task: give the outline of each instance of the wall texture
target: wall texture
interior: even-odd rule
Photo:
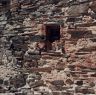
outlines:
[[[96,95],[96,1],[92,0],[0,0],[0,95]],[[60,26],[60,39],[55,41],[51,43],[46,40],[46,25],[51,25],[56,24]],[[49,48],[50,46],[52,50],[46,49],[46,43]]]

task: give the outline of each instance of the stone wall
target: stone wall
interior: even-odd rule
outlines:
[[[96,40],[96,29],[95,24],[96,26],[95,7],[95,1],[87,0],[8,0],[1,0],[0,3],[0,91],[1,95],[40,95],[44,94],[49,95],[96,95]],[[50,24],[58,24],[60,27],[60,39],[50,43],[50,41],[46,40],[46,24],[52,25]],[[51,49],[46,48],[46,42],[48,47],[51,47]]]

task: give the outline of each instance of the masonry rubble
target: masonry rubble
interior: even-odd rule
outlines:
[[[0,95],[96,95],[96,5],[96,0],[0,0]]]

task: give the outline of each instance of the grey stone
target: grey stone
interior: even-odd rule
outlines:
[[[37,87],[42,86],[44,85],[44,81],[42,80],[37,80],[39,81],[31,82],[29,84],[31,88],[33,88]]]
[[[88,13],[89,5],[89,3],[84,3],[86,4],[74,5],[69,7],[67,11],[68,16],[80,16],[80,15]]]
[[[14,76],[12,77],[14,78],[10,78],[10,84],[17,88],[20,87],[24,86],[26,83],[26,78],[24,74],[19,74]]]
[[[58,86],[59,85],[63,86],[64,85],[64,81],[62,80],[55,80],[51,82],[52,84]]]

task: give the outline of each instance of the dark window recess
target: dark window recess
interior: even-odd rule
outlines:
[[[10,4],[10,0],[1,0],[0,3],[3,5],[1,6],[5,6],[9,4]]]
[[[7,5],[7,2],[6,1],[2,1],[2,5]]]
[[[52,43],[57,40],[60,40],[60,25],[56,24],[48,24],[44,26],[46,27],[45,31],[46,35],[45,36],[45,47],[46,51],[53,49],[52,48]]]
[[[58,25],[46,25],[46,40],[52,43],[53,42],[56,40],[59,40],[60,38],[60,26]]]

